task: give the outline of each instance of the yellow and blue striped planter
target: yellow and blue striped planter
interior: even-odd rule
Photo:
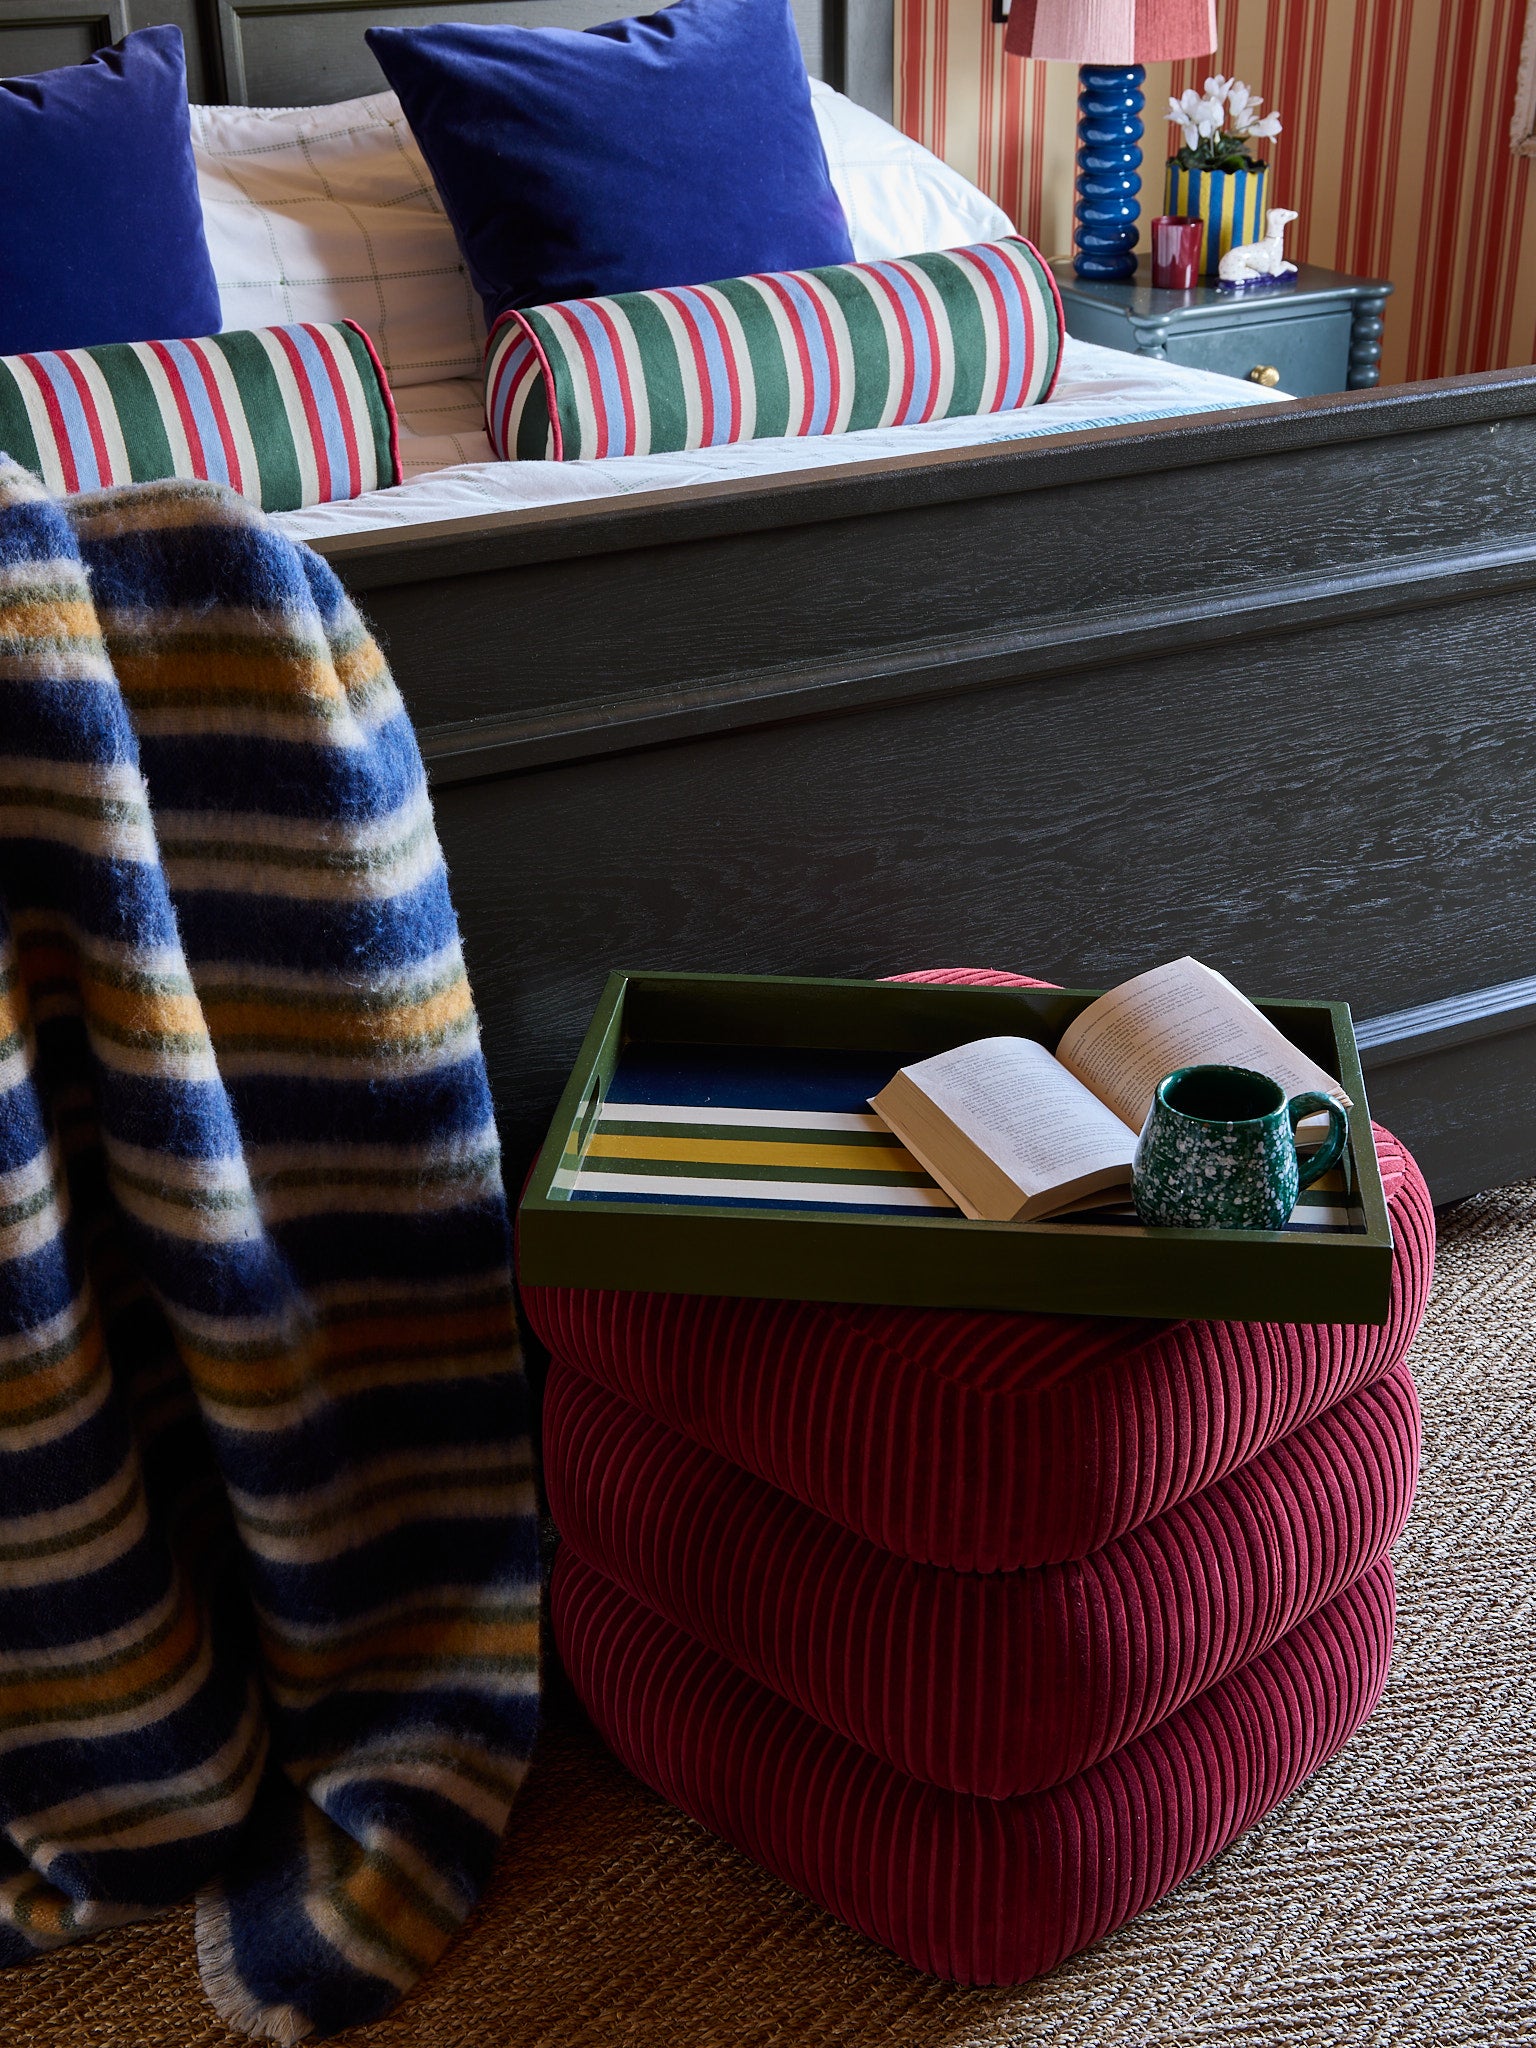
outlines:
[[[1259,240],[1264,229],[1267,165],[1239,171],[1184,169],[1172,160],[1167,166],[1165,210],[1169,215],[1204,221],[1199,269],[1201,276],[1216,278],[1221,257],[1233,247]]]

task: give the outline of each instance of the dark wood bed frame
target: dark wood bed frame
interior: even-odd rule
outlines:
[[[336,539],[321,546],[385,641],[429,762],[513,1176],[531,1154],[610,967],[876,975],[940,963],[1002,966],[1096,987],[1187,949],[1259,993],[1349,998],[1360,1025],[1373,1112],[1413,1146],[1441,1202],[1536,1170],[1536,371],[1512,371],[1174,421]],[[72,60],[132,27],[174,18],[188,37],[194,95],[271,104],[328,100],[378,88],[361,28],[392,16],[592,22],[622,10],[611,0],[525,0],[392,8],[383,0],[0,0],[0,74]],[[813,67],[877,110],[890,109],[891,0],[827,0],[797,8]]]

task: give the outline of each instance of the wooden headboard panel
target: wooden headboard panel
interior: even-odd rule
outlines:
[[[181,28],[187,48],[190,92],[195,101],[277,105],[325,103],[383,89],[382,77],[363,40],[363,30],[378,23],[413,25],[450,20],[586,27],[624,14],[625,0],[374,0],[0,0],[0,78],[77,62],[131,30],[171,21]],[[809,69],[888,119],[892,106],[894,0],[792,0]]]

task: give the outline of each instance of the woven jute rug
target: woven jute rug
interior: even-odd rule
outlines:
[[[920,1977],[808,1905],[630,1780],[559,1696],[487,1900],[434,1974],[387,2022],[342,2038],[381,2048],[883,2048],[1034,2048],[1246,2048],[1281,2044],[1515,2044],[1536,2034],[1536,1183],[1476,1198],[1443,1217],[1438,1277],[1427,1323],[1412,1355],[1426,1414],[1419,1502],[1398,1549],[1399,1629],[1389,1688],[1375,1716],[1336,1761],[1244,1840],[1139,1920],[1044,1980],[1016,1991],[960,1991]],[[9,2048],[235,2048],[200,1994],[187,1910],[0,1974],[0,2043]]]

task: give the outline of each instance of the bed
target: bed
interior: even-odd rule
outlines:
[[[1374,1112],[1413,1146],[1440,1202],[1536,1171],[1536,709],[1536,371],[1513,371],[1336,397],[1178,414],[897,452],[846,450],[825,467],[626,478],[594,495],[496,506],[470,476],[464,501],[387,525],[317,520],[308,530],[385,640],[429,762],[512,1172],[532,1153],[605,974],[612,966],[873,975],[947,962],[1007,966],[1098,986],[1187,949],[1259,992],[1349,997],[1360,1025]],[[0,71],[63,63],[149,19],[181,22],[197,97],[263,105],[332,101],[379,86],[361,30],[392,13],[386,0],[0,0]],[[891,108],[892,0],[806,0],[796,7],[811,69],[877,112]],[[611,0],[450,1],[401,16],[587,24],[615,13]]]

